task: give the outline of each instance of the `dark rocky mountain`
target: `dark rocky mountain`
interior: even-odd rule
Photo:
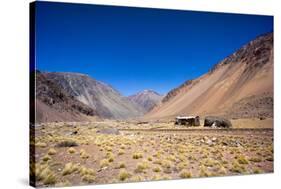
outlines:
[[[75,73],[57,72],[43,73],[43,75],[50,81],[57,84],[62,90],[66,91],[66,93],[74,97],[75,100],[79,101],[84,104],[93,109],[98,115],[103,118],[122,119],[134,118],[143,115],[143,109],[139,107],[123,96],[116,90],[109,85],[102,82],[96,80],[84,74]]]
[[[90,107],[82,103],[74,98],[74,96],[70,95],[59,86],[55,83],[50,80],[41,73],[40,72],[36,72],[36,118],[36,122],[43,122],[66,121],[79,121],[86,120],[88,116],[94,116],[98,115],[97,112]]]
[[[133,102],[137,104],[145,110],[145,112],[146,112],[150,111],[153,107],[160,103],[163,97],[163,96],[152,90],[145,90],[133,95],[129,96],[128,99]]]
[[[198,78],[186,82],[172,90],[163,98],[162,102],[147,114],[146,118],[156,119],[172,117],[183,114],[212,115],[221,115],[232,118],[247,117],[256,117],[260,116],[273,117],[273,33],[269,33],[258,37],[245,45],[235,52],[218,63],[207,73]]]

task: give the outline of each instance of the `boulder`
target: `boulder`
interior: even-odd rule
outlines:
[[[206,117],[205,118],[204,123],[204,127],[220,128],[231,128],[232,126],[231,122],[227,119],[220,117],[212,116],[208,116]]]

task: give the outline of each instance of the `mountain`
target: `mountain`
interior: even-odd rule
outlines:
[[[163,97],[163,96],[152,90],[145,90],[133,95],[129,96],[128,99],[133,102],[137,104],[145,110],[145,112],[146,112],[150,111],[153,107],[160,103]]]
[[[191,114],[202,115],[220,115],[231,118],[252,117],[273,117],[273,33],[269,33],[258,37],[242,47],[231,55],[227,57],[217,64],[207,73],[198,78],[184,82],[182,85],[170,91],[163,99],[161,103],[150,111],[145,117],[151,119],[171,118],[177,115],[187,115]]]
[[[55,83],[50,80],[41,73],[37,71],[35,75],[36,79],[36,98],[35,102],[36,106],[36,123],[44,122],[65,121],[80,121],[87,120],[87,116],[94,116],[98,113],[88,106],[75,99],[74,97],[70,95],[59,86]]]
[[[43,74],[44,76],[54,83],[55,83],[69,95],[74,97],[75,100],[77,100],[91,108],[96,112],[99,117],[105,118],[120,119],[124,119],[138,117],[143,115],[143,110],[129,100],[125,97],[121,95],[118,91],[114,89],[109,85],[102,82],[96,80],[87,75],[78,73],[58,72],[48,72]]]

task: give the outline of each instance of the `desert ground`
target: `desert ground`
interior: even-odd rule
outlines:
[[[194,127],[176,126],[173,121],[154,121],[149,122],[106,120],[87,122],[68,122],[46,123],[35,126],[34,135],[30,142],[31,148],[34,152],[33,161],[30,165],[31,175],[36,178],[36,186],[40,187],[47,186],[61,186],[91,184],[104,184],[111,183],[190,178],[247,174],[273,173],[273,119],[236,119],[231,121],[234,128],[226,129],[216,129],[203,127],[203,121],[200,127]]]

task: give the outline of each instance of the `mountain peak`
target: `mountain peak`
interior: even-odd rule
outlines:
[[[143,108],[146,112],[150,111],[153,107],[160,103],[163,97],[163,96],[153,90],[149,89],[146,89],[142,91],[128,97],[129,100],[137,104]]]

